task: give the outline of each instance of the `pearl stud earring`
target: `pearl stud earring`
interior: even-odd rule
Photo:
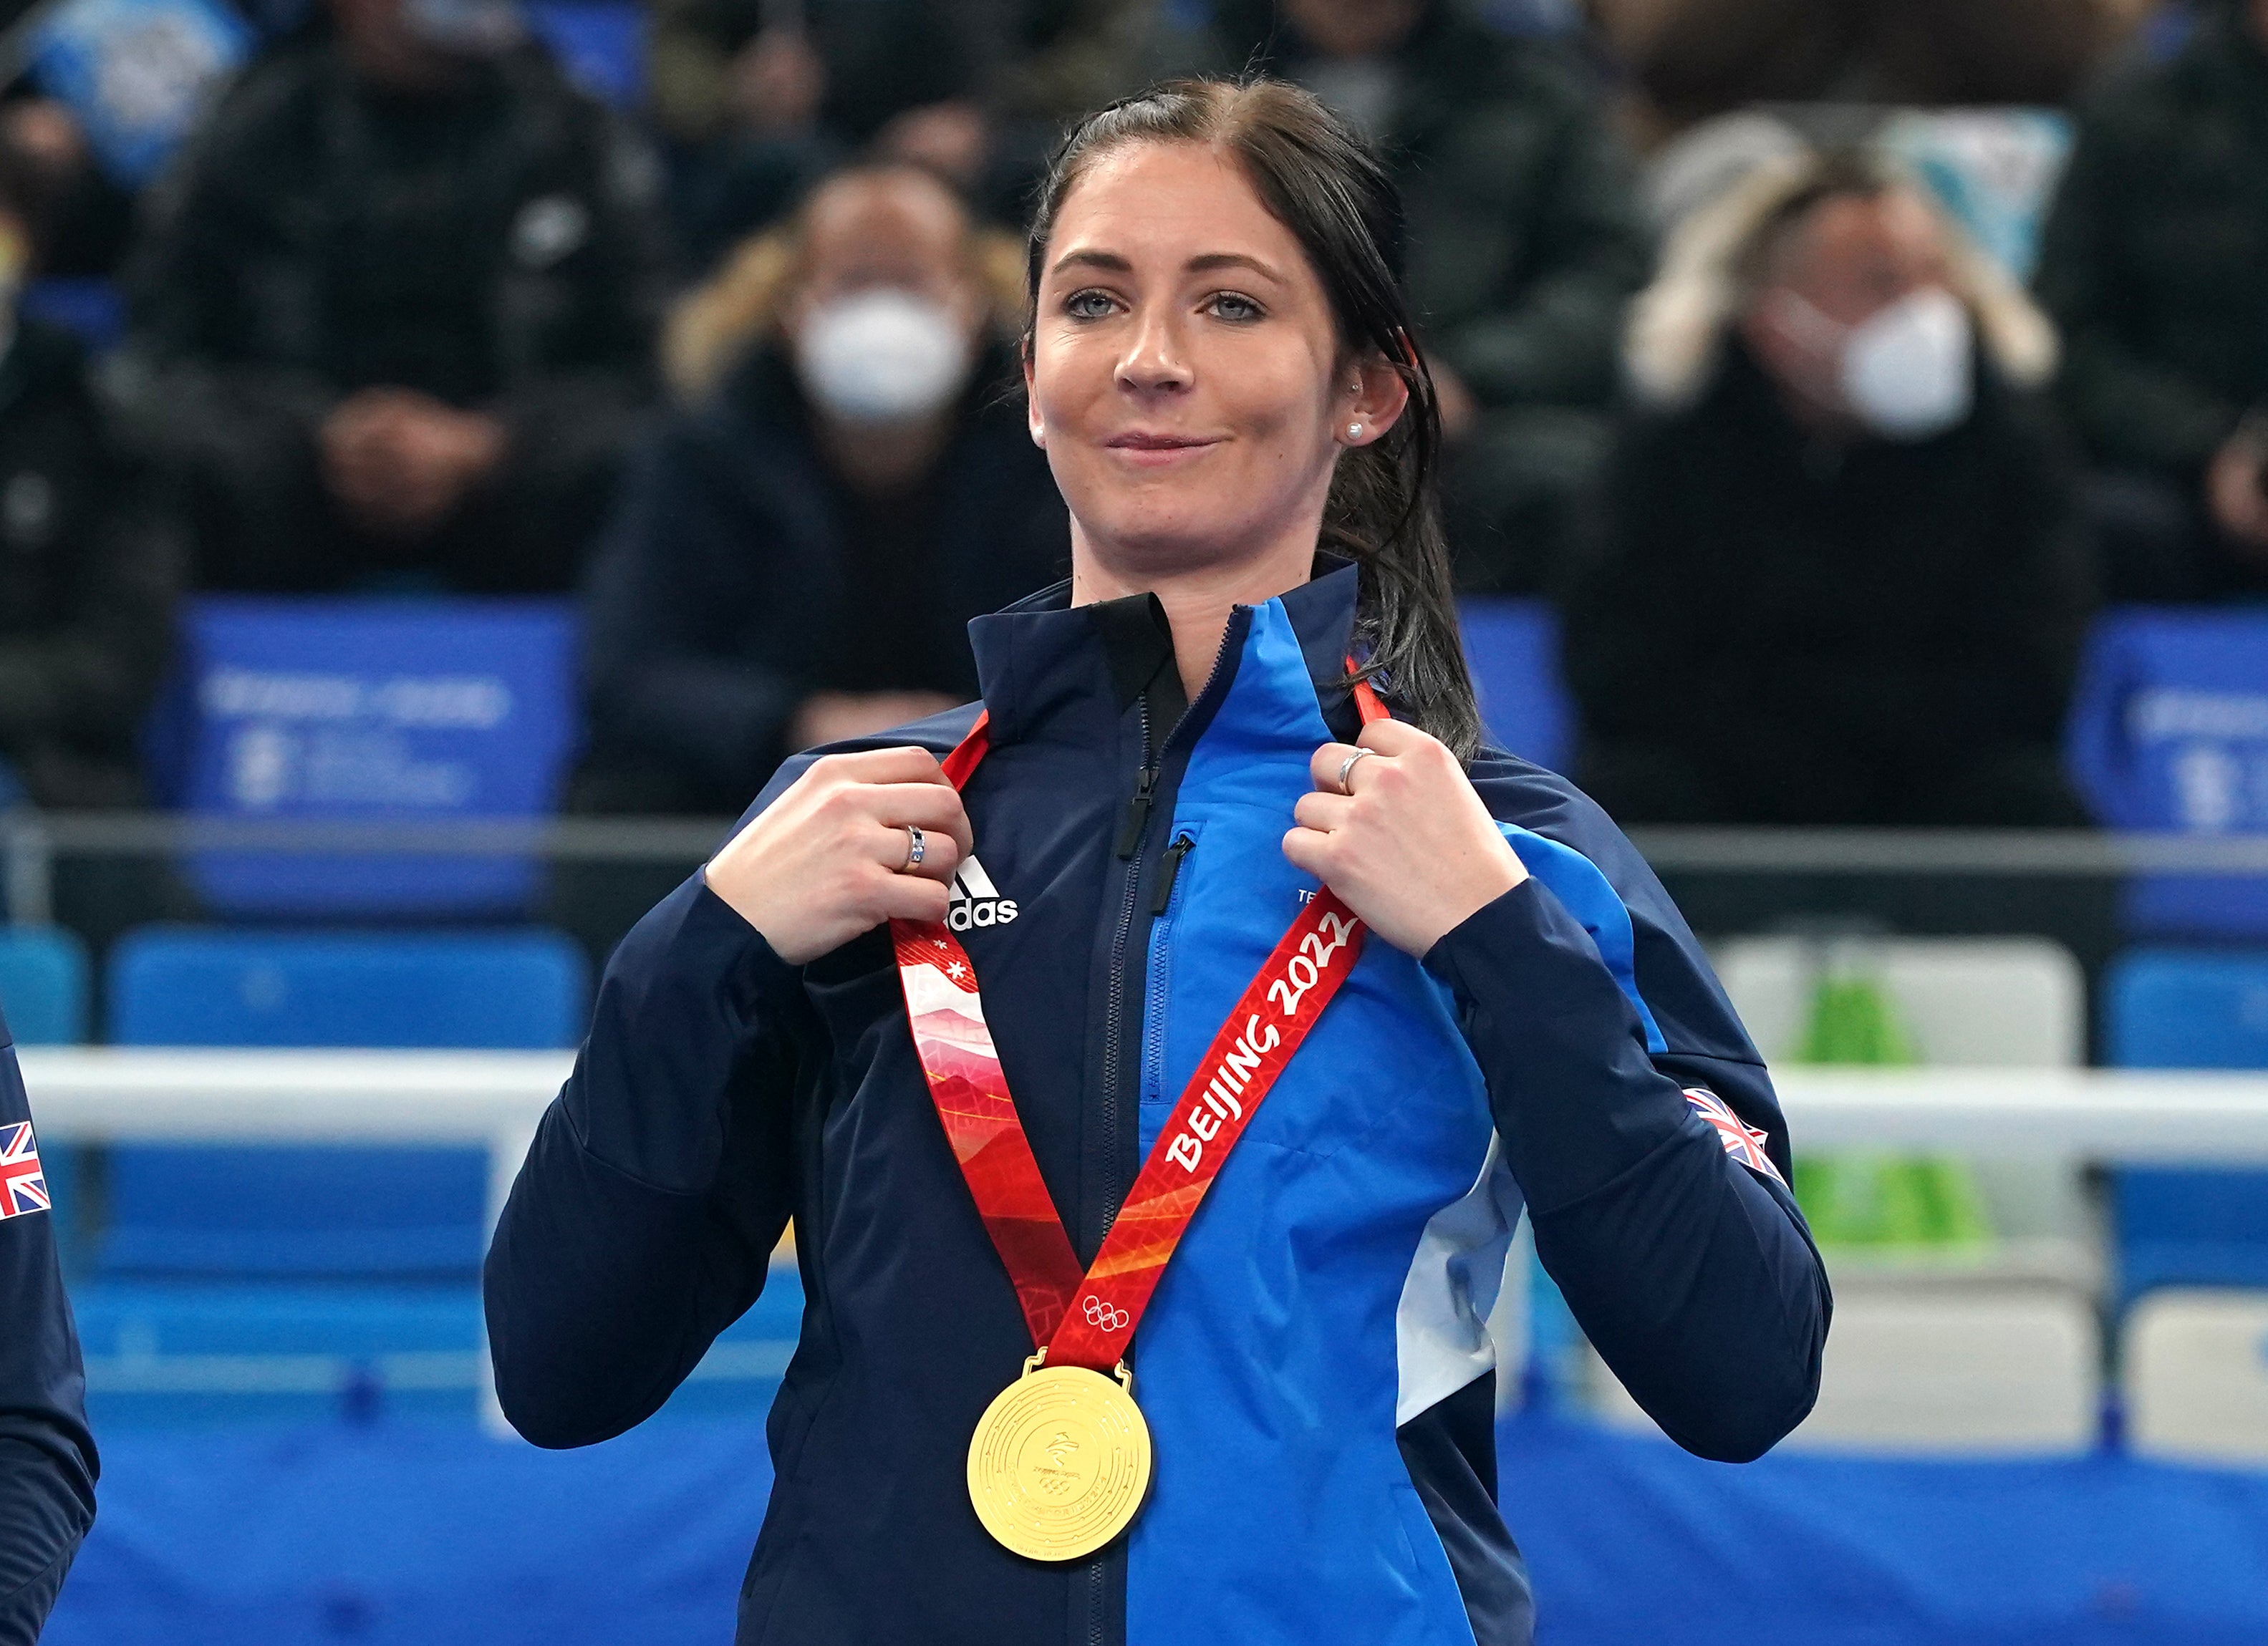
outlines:
[[[1350,442],[1359,440],[1363,431],[1363,425],[1359,422],[1347,424],[1347,437]]]

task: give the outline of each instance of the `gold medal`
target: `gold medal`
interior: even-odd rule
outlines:
[[[1081,1558],[1108,1544],[1133,1520],[1144,1500],[1152,1471],[1151,1439],[1145,1421],[1130,1394],[1130,1376],[1122,1365],[1116,1379],[1079,1366],[1044,1367],[1037,1355],[1027,1362],[1027,1373],[993,1400],[976,1427],[968,1454],[968,1484],[976,1513],[990,1535],[1012,1552],[1035,1560],[1061,1561]]]

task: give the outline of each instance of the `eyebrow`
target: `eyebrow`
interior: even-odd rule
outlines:
[[[1113,272],[1131,272],[1131,264],[1128,260],[1115,254],[1095,250],[1079,249],[1067,254],[1054,265],[1051,272],[1060,272],[1073,266],[1096,268]]]
[[[1268,263],[1247,254],[1229,253],[1211,253],[1192,257],[1185,266],[1185,272],[1197,273],[1231,268],[1246,268],[1270,280],[1281,283],[1283,276]],[[1082,248],[1070,252],[1057,261],[1050,272],[1059,273],[1071,267],[1094,268],[1116,273],[1132,273],[1131,261],[1119,254],[1105,251]]]

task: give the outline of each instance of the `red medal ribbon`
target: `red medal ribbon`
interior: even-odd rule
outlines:
[[[1086,1273],[1082,1275],[1020,1120],[986,1023],[975,970],[962,945],[943,923],[894,920],[890,924],[913,1038],[940,1120],[985,1227],[1014,1287],[1035,1345],[1044,1347],[1047,1363],[1108,1370],[1120,1363],[1166,1265],[1228,1154],[1361,953],[1366,928],[1327,888],[1308,901],[1212,1039]],[[989,750],[988,717],[981,713],[968,736],[941,763],[948,781],[961,790]],[[1354,693],[1366,724],[1388,712],[1365,682]]]

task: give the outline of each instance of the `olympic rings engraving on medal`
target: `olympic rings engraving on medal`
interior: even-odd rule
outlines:
[[[1116,1332],[1125,1329],[1131,1320],[1125,1310],[1114,1306],[1091,1292],[1084,1300],[1083,1311],[1089,1324],[1101,1330]]]

